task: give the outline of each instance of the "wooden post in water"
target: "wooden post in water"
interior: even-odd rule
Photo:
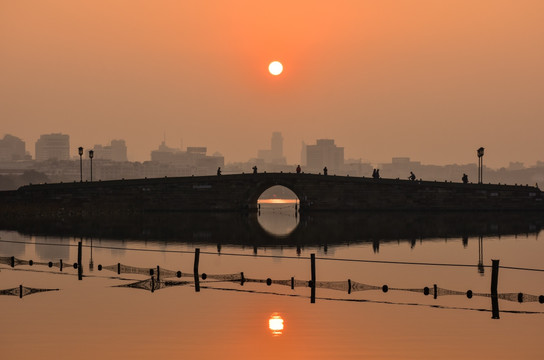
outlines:
[[[23,287],[21,284],[19,287],[19,293],[20,291],[19,297],[22,298],[23,296]]]
[[[119,276],[121,272],[121,265],[119,262],[117,265],[117,272]]]
[[[15,257],[13,256],[11,256],[10,260],[10,264],[12,268],[15,266]]]
[[[160,281],[160,268],[158,264],[157,266],[157,283],[161,282]]]
[[[491,285],[491,289],[492,311],[492,319],[500,319],[500,315],[498,303],[498,282],[499,264],[499,260],[492,260],[492,266]]]
[[[195,251],[194,268],[194,272],[195,292],[199,292],[200,291],[199,278],[199,261],[200,249],[196,247]]]
[[[315,259],[315,255],[313,252],[311,255],[311,303],[315,303],[316,289],[316,274]]]
[[[82,243],[80,240],[78,243],[78,258],[77,262],[78,266],[78,280],[82,280],[83,271],[82,260]]]
[[[63,269],[63,261],[61,258],[59,261],[59,266],[61,272]]]

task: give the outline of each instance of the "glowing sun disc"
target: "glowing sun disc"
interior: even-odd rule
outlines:
[[[271,74],[276,76],[282,73],[283,71],[283,65],[278,61],[274,61],[270,63],[268,69]]]

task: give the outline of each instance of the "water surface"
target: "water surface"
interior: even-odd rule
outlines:
[[[3,324],[2,347],[5,358],[86,359],[106,358],[163,359],[185,358],[196,359],[344,359],[377,358],[382,359],[539,358],[544,351],[541,334],[544,323],[544,307],[537,296],[544,294],[543,272],[500,268],[498,290],[502,297],[498,301],[499,319],[493,319],[491,293],[491,259],[500,259],[500,266],[541,269],[544,246],[539,236],[541,220],[539,216],[474,216],[423,214],[326,214],[301,217],[290,207],[283,209],[262,207],[260,214],[222,218],[214,216],[177,214],[158,218],[145,224],[129,221],[77,226],[37,226],[0,232],[0,289],[59,289],[23,296],[0,296]],[[311,303],[309,283],[311,276],[310,254],[316,254],[316,303]],[[72,265],[77,261],[78,241],[82,243],[83,279],[78,281],[78,271]],[[195,249],[199,248],[199,292],[195,287],[193,272]],[[10,256],[35,264],[22,263],[11,267]],[[154,269],[152,290],[149,269]],[[475,294],[471,299],[465,295],[468,289]],[[62,258],[64,266],[61,272],[57,264]],[[118,275],[117,263],[124,267]],[[517,300],[521,291],[523,302]]]

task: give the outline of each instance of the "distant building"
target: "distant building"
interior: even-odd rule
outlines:
[[[307,146],[304,141],[302,141],[301,154],[301,158],[300,163],[302,166],[306,166],[307,165],[306,160],[307,162]]]
[[[283,138],[281,132],[273,132],[271,140],[271,148],[263,150],[258,150],[257,159],[263,160],[264,163],[281,165],[286,164],[286,159],[283,155]]]
[[[127,149],[126,145],[125,140],[112,140],[110,144],[105,146],[99,145],[95,145],[93,149],[95,158],[120,162],[128,161],[127,153]]]
[[[333,139],[318,139],[315,145],[306,145],[306,165],[310,170],[317,171],[321,171],[326,166],[330,172],[335,172],[342,169],[344,164],[344,148],[336,146]]]
[[[17,137],[7,134],[6,134],[3,139],[0,139],[0,161],[6,161],[27,160],[29,156],[27,156],[26,151],[26,145],[24,141]]]
[[[517,162],[510,162],[508,167],[506,168],[509,170],[521,170],[525,168],[524,164],[523,162],[519,162],[515,161]]]
[[[191,174],[215,174],[218,167],[224,166],[224,157],[220,155],[208,156],[206,155],[207,151],[207,147],[187,147],[186,151],[179,149],[168,147],[163,141],[157,150],[151,151],[151,161],[163,164],[167,164],[179,169],[181,168],[188,169],[187,171]]]
[[[58,133],[54,133],[52,134],[45,134],[40,136],[35,145],[36,155],[36,161],[57,160],[69,160],[70,156],[70,152],[69,135]]]
[[[405,179],[409,176],[411,171],[415,173],[418,178],[421,178],[423,174],[420,172],[421,166],[421,162],[417,161],[413,161],[408,157],[393,157],[390,164],[385,163],[380,165],[381,176],[384,177]]]

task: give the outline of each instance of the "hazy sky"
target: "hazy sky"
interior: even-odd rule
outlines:
[[[476,163],[476,148],[486,146],[485,164],[497,167],[518,160],[530,165],[544,158],[544,0],[437,0],[277,1],[77,0],[0,0],[0,137],[6,132],[22,138],[33,155],[35,141],[42,133],[61,132],[69,134],[74,155],[78,146],[88,147],[122,137],[127,141],[130,160],[147,160],[166,134],[168,146],[207,146],[210,153],[221,151],[227,162],[242,161],[255,156],[258,149],[269,148],[272,130],[283,132],[285,152],[290,163],[299,163],[301,142],[314,143],[317,138],[334,138],[345,150],[346,157],[367,159],[372,162],[389,161],[392,156],[408,156],[426,163]],[[286,70],[277,78],[267,73],[268,62],[279,59]]]

